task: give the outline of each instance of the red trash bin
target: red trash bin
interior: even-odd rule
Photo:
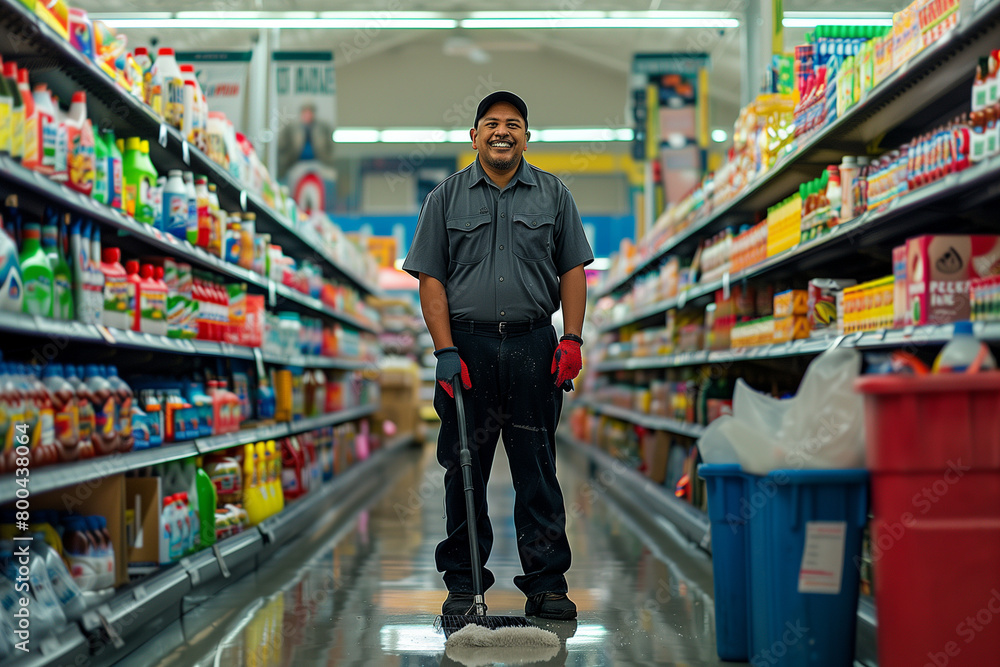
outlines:
[[[867,460],[872,479],[872,537],[871,554],[874,566],[879,667],[981,667],[1000,664],[1000,372],[974,374],[948,374],[924,376],[871,376],[858,379],[855,387],[865,395]]]

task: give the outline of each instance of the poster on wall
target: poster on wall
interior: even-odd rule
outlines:
[[[248,77],[252,53],[248,51],[209,51],[207,52],[178,52],[175,59],[182,64],[193,64],[198,81],[204,93],[211,111],[224,113],[232,123],[237,132],[245,132]]]
[[[307,214],[313,211],[333,211],[337,175],[334,166],[334,149],[333,132],[336,125],[336,94],[333,52],[274,52],[272,58],[272,89],[276,94],[277,114],[280,124],[277,139],[277,179],[288,187],[299,209]]]

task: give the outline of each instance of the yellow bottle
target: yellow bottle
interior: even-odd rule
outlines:
[[[254,445],[248,444],[244,445],[243,477],[243,507],[247,514],[250,525],[255,525],[263,521],[262,510],[262,504],[259,485],[259,477]]]
[[[266,445],[271,467],[272,491],[275,504],[275,513],[282,511],[284,508],[284,502],[282,480],[282,469],[280,453],[274,440],[269,440]]]
[[[263,518],[267,518],[273,514],[273,501],[268,472],[266,447],[265,442],[261,441],[256,444],[257,473],[259,481],[259,490],[261,498],[261,509],[263,513]]]

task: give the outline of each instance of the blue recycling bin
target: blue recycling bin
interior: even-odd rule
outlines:
[[[780,667],[851,667],[854,662],[859,576],[858,559],[861,553],[862,533],[867,520],[868,474],[866,470],[778,470],[764,476],[745,475],[747,527],[749,638],[749,662]],[[715,523],[713,519],[713,545],[715,538]]]
[[[701,464],[698,470],[706,485],[711,535],[714,590],[716,642],[718,657],[723,660],[745,662],[749,656],[747,518],[749,506],[744,504],[747,478],[738,464]]]

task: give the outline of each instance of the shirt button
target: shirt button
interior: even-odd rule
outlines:
[[[504,280],[503,276],[502,278],[501,276],[499,279],[500,282],[503,282]]]
[[[500,217],[503,218],[505,218],[505,214],[503,212]]]
[[[536,226],[537,222],[536,221],[532,221],[531,224],[532,226]]]
[[[505,311],[501,311],[500,314],[501,316],[505,316]]]
[[[503,244],[502,246],[501,244],[499,247],[500,250],[503,250],[504,248]]]
[[[470,223],[466,223],[465,225],[466,227],[470,227]]]

